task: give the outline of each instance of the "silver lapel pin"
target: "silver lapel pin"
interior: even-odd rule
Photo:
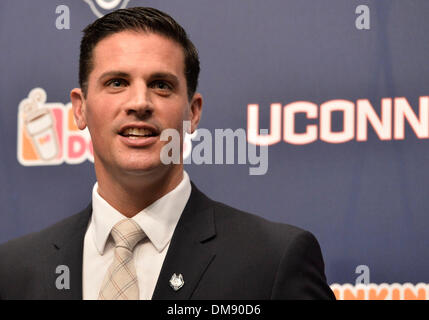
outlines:
[[[171,278],[169,282],[171,287],[176,291],[178,291],[184,284],[184,280],[182,274],[176,275],[176,273],[174,273]]]

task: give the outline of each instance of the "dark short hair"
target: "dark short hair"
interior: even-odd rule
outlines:
[[[135,31],[150,32],[165,36],[177,42],[183,47],[185,59],[184,63],[185,67],[184,73],[186,78],[188,99],[192,98],[197,88],[200,68],[198,53],[194,45],[190,40],[185,30],[169,15],[157,9],[146,7],[133,7],[135,8],[121,9],[112,12],[98,19],[84,29],[80,47],[79,74],[79,83],[86,97],[88,86],[88,81],[89,75],[93,68],[93,50],[98,42],[108,36],[118,32],[130,30]]]

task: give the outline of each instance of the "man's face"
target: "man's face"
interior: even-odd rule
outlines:
[[[124,174],[140,175],[164,167],[160,160],[161,149],[168,141],[160,141],[161,131],[168,128],[176,129],[182,137],[183,120],[190,120],[194,131],[200,118],[202,99],[197,93],[190,102],[188,99],[186,78],[184,72],[184,53],[182,47],[171,39],[152,33],[123,31],[109,36],[99,42],[93,50],[93,69],[89,76],[87,97],[84,98],[80,89],[74,89],[71,95],[76,122],[79,128],[83,129],[87,126],[90,132],[94,150],[94,158],[96,166],[101,166],[102,171],[114,174]]]

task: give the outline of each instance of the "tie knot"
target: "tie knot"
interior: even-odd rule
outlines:
[[[115,247],[123,247],[133,251],[135,245],[145,237],[145,233],[135,221],[131,219],[123,219],[116,224],[112,229],[111,234],[115,242]]]

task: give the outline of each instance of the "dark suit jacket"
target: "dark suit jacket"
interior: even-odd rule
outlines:
[[[270,222],[254,215],[240,211],[208,198],[192,184],[191,196],[176,227],[152,299],[335,299],[334,295],[327,284],[324,273],[324,263],[318,242],[311,233],[289,225]],[[42,231],[0,245],[0,299],[82,299],[82,265],[84,237],[92,211],[91,204],[86,209]],[[57,289],[55,283],[58,276],[55,269],[60,265],[66,265],[70,271],[70,289]],[[168,283],[173,273],[182,273],[185,285],[175,292]]]

